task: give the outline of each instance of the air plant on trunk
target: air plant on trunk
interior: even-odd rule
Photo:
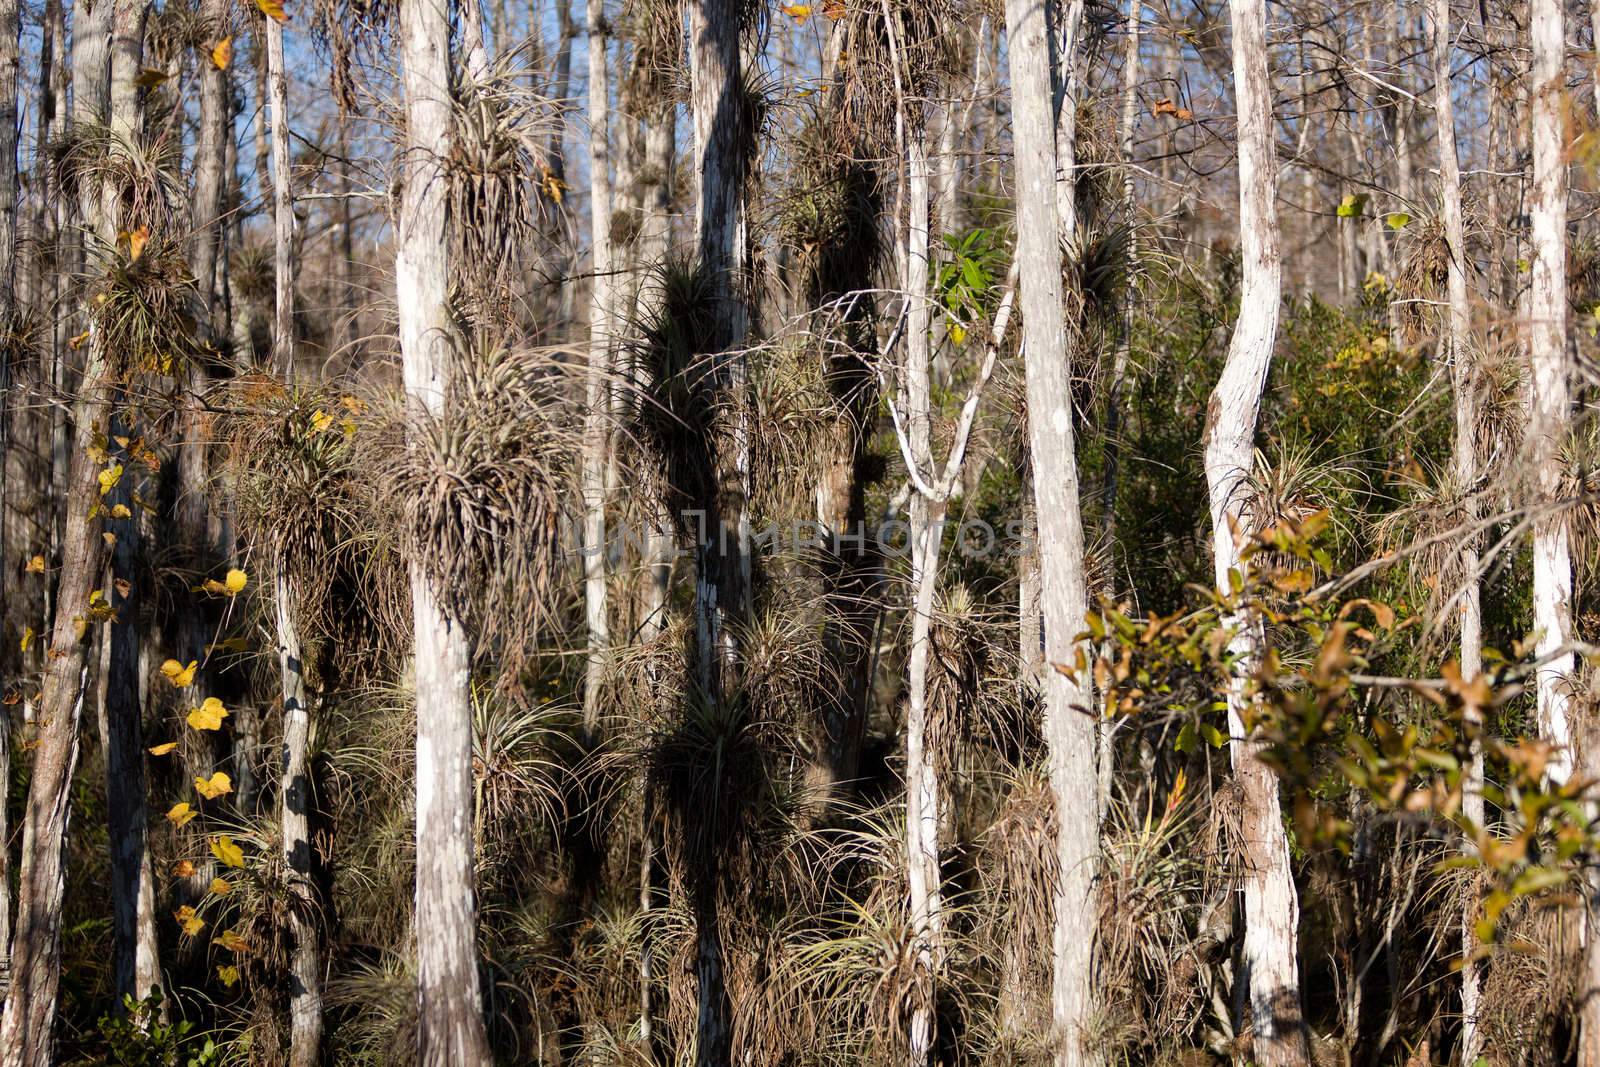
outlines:
[[[398,540],[408,558],[425,562],[436,595],[456,619],[471,620],[480,657],[497,656],[500,683],[513,689],[521,683],[517,669],[532,653],[551,607],[560,558],[560,529],[578,437],[564,402],[566,383],[560,369],[544,351],[498,350],[465,354],[447,389],[441,414],[387,413],[373,434],[356,438],[370,446],[360,458],[367,481],[383,499],[402,502],[394,509]]]

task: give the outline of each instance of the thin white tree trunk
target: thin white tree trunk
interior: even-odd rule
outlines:
[[[279,796],[281,833],[290,903],[289,920],[293,942],[290,966],[290,1067],[315,1067],[320,1062],[323,1027],[322,969],[314,878],[315,868],[309,816],[314,795],[309,758],[312,724],[306,689],[294,585],[281,557],[274,568],[273,583],[283,719],[283,749]]]
[[[269,17],[266,21],[268,80],[271,114],[271,138],[274,244],[275,309],[273,335],[273,366],[286,381],[292,381],[295,375],[294,358],[294,214],[283,27],[277,20]]]
[[[1276,177],[1264,0],[1230,0],[1238,123],[1242,289],[1240,311],[1222,375],[1210,399],[1204,439],[1204,459],[1213,532],[1215,578],[1219,591],[1228,592],[1232,573],[1243,569],[1241,553],[1254,529],[1245,494],[1261,398],[1276,338],[1281,288],[1281,261],[1274,198]],[[1245,936],[1240,980],[1247,981],[1254,1039],[1253,1059],[1264,1067],[1307,1063],[1307,1048],[1301,1022],[1297,958],[1298,903],[1281,816],[1277,779],[1261,757],[1261,742],[1251,739],[1244,725],[1247,678],[1261,649],[1260,620],[1236,616],[1231,647],[1240,660],[1228,692],[1228,714],[1235,775],[1242,791]]]
[[[1543,737],[1559,749],[1548,765],[1551,780],[1563,783],[1571,773],[1570,682],[1575,656],[1552,654],[1571,639],[1572,570],[1568,517],[1558,501],[1564,464],[1562,453],[1570,409],[1569,360],[1567,349],[1567,178],[1564,135],[1563,86],[1565,43],[1563,10],[1559,0],[1531,0],[1532,87],[1531,114],[1533,178],[1529,210],[1531,218],[1531,264],[1528,297],[1528,337],[1531,371],[1527,458],[1537,489],[1533,552],[1533,604],[1537,656],[1552,658],[1538,669],[1536,682],[1538,719]]]
[[[927,682],[931,643],[932,616],[937,586],[944,502],[917,491],[910,499],[911,577],[914,599],[908,669],[908,706],[906,728],[907,849],[909,900],[917,969],[924,978],[911,1004],[909,1043],[912,1066],[928,1064],[936,1035],[934,984],[941,964],[943,934],[942,883],[939,858],[940,785],[927,743],[928,725]],[[905,403],[910,458],[919,471],[933,471],[929,278],[929,221],[931,172],[922,130],[907,136],[907,170],[908,234],[902,282],[906,304],[906,378]]]
[[[1070,244],[1077,239],[1079,224],[1076,197],[1076,144],[1078,125],[1078,94],[1082,75],[1080,58],[1084,0],[1062,0],[1064,8],[1060,13],[1059,67],[1053,80],[1055,115],[1055,146],[1057,215],[1063,236]],[[1041,18],[1050,7],[1041,1],[1037,6]]]
[[[1042,677],[1043,717],[1056,811],[1056,852],[1060,870],[1053,907],[1051,1018],[1056,1067],[1073,1067],[1100,1062],[1095,1049],[1083,1040],[1093,1001],[1091,982],[1095,911],[1093,889],[1097,851],[1096,722],[1086,676],[1065,674],[1059,667],[1074,667],[1087,608],[1083,533],[1072,419],[1068,331],[1062,281],[1059,204],[1074,199],[1070,149],[1057,146],[1051,121],[1049,44],[1044,8],[1031,0],[1007,0],[1007,17],[1017,189],[1017,253],[1036,522],[1045,664]],[[1058,186],[1054,169],[1058,151],[1068,163],[1067,179]],[[1063,108],[1077,106],[1069,93]],[[1069,54],[1062,65],[1076,66]]]
[[[484,1067],[491,1062],[482,1014],[475,936],[475,876],[473,849],[471,643],[461,621],[451,617],[437,601],[423,562],[411,567],[417,712],[416,767],[416,894],[414,918],[418,983],[418,1056],[422,1067]],[[436,417],[442,413],[452,357],[453,319],[448,303],[449,270],[444,166],[454,133],[450,95],[450,12],[447,0],[409,0],[400,6],[407,170],[396,230],[396,280],[404,385],[413,406]]]
[[[582,726],[589,739],[597,736],[608,646],[610,642],[607,606],[606,495],[611,348],[615,331],[611,318],[613,300],[611,223],[612,207],[609,137],[609,88],[606,28],[602,0],[588,0],[587,24],[589,61],[588,95],[590,138],[592,278],[581,481],[583,501],[583,559],[587,653]]]
[[[1466,251],[1452,92],[1450,0],[1432,0],[1434,101],[1438,137],[1441,214],[1449,256],[1447,271],[1448,309],[1440,359],[1449,359],[1452,375],[1455,426],[1452,453],[1452,475],[1463,502],[1462,521],[1469,529],[1475,525],[1478,511],[1473,493],[1478,477],[1476,447],[1476,357],[1472,347]],[[1455,593],[1460,630],[1460,677],[1468,682],[1481,672],[1482,620],[1476,535],[1467,535],[1458,554],[1464,585]],[[1477,942],[1474,926],[1478,908],[1470,904],[1463,915],[1462,1014],[1462,1063],[1471,1067],[1482,1052],[1479,1018],[1482,968],[1470,955]],[[1463,814],[1476,828],[1483,825],[1485,813],[1483,790],[1484,765],[1481,743],[1475,740],[1463,783]],[[1472,706],[1467,712],[1471,725],[1482,728],[1482,711]]]

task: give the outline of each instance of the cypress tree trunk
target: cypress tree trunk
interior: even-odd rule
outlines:
[[[1473,493],[1479,476],[1476,449],[1477,395],[1476,357],[1472,345],[1467,280],[1467,260],[1452,93],[1449,0],[1432,0],[1432,52],[1439,159],[1441,218],[1449,251],[1447,274],[1448,308],[1441,357],[1450,359],[1454,402],[1453,479],[1462,498],[1462,521],[1471,531],[1479,514]],[[1473,680],[1481,672],[1482,618],[1480,598],[1478,536],[1469,532],[1458,553],[1464,584],[1456,594],[1460,632],[1460,676],[1463,681]],[[1478,942],[1474,930],[1478,909],[1475,903],[1468,906],[1463,918],[1462,1011],[1462,1064],[1474,1065],[1483,1048],[1478,1024],[1482,969],[1469,955]],[[1485,808],[1483,793],[1484,764],[1481,743],[1474,742],[1471,759],[1463,774],[1463,815],[1477,827],[1484,826]],[[1482,712],[1474,707],[1467,712],[1474,726],[1482,727]]]
[[[1051,123],[1049,41],[1043,8],[1029,0],[1007,0],[1007,22],[1017,183],[1017,245],[1033,489],[1036,512],[1040,610],[1046,662],[1040,678],[1044,725],[1056,811],[1056,854],[1060,866],[1053,909],[1051,1019],[1057,1067],[1077,1067],[1099,1059],[1082,1040],[1092,1005],[1091,979],[1098,822],[1095,773],[1096,721],[1085,677],[1065,675],[1060,668],[1074,665],[1087,608],[1083,534],[1072,420],[1068,330],[1064,312],[1058,204],[1074,200],[1070,146],[1057,145]],[[1058,197],[1056,166],[1058,151],[1067,169],[1066,195]],[[1077,106],[1070,94],[1064,108]],[[1069,54],[1062,65],[1076,65]]]
[[[1549,761],[1551,780],[1563,783],[1571,773],[1570,680],[1576,662],[1573,653],[1553,654],[1571,639],[1572,568],[1568,518],[1558,499],[1565,462],[1562,455],[1570,410],[1570,361],[1567,349],[1567,177],[1564,147],[1563,85],[1565,45],[1563,8],[1557,0],[1532,0],[1531,113],[1533,180],[1530,198],[1531,258],[1528,297],[1528,339],[1531,369],[1526,458],[1536,482],[1533,558],[1533,605],[1538,657],[1552,657],[1536,672],[1537,708],[1541,733],[1560,750]]]
[[[417,955],[419,1062],[425,1067],[484,1067],[491,1062],[482,1015],[475,937],[476,917],[472,830],[472,768],[471,641],[461,621],[450,616],[436,598],[423,562],[415,561],[411,570],[417,710],[415,938]],[[396,279],[404,384],[413,405],[438,417],[451,371],[452,314],[448,305],[449,270],[444,162],[448,159],[453,133],[450,68],[450,19],[448,5],[434,0],[408,0],[400,5],[407,169],[396,232]]]
[[[0,0],[0,331],[7,331],[16,312],[16,226],[18,199],[17,128],[20,55],[20,21],[18,0]],[[8,636],[13,632],[5,626],[9,608],[10,548],[5,532],[11,520],[8,480],[16,417],[11,395],[14,370],[11,365],[11,344],[0,345],[0,633]],[[5,993],[9,979],[9,951],[11,920],[9,873],[9,825],[4,800],[9,793],[9,709],[0,704],[0,816],[0,997]]]
[[[114,385],[112,358],[98,332],[92,330],[78,399],[74,407],[57,599],[39,704],[40,729],[22,824],[23,837],[17,894],[17,919],[12,941],[12,981],[0,1030],[0,1067],[45,1067],[52,1059],[52,1035],[60,976],[60,936],[71,784],[78,756],[78,732],[86,673],[90,596],[102,573],[104,553],[100,517],[92,514],[99,499],[98,464],[92,455],[97,426],[109,425]],[[74,61],[78,90],[75,121],[112,120],[112,31],[114,15],[117,83],[131,90],[138,68],[145,8],[134,0],[105,1],[79,10]],[[83,221],[108,245],[114,243],[116,220],[104,211],[116,201],[90,185],[82,191]]]
[[[143,637],[140,615],[142,592],[135,563],[142,546],[140,515],[127,484],[133,477],[132,461],[125,456],[123,481],[105,498],[108,508],[119,503],[132,509],[130,518],[111,521],[106,527],[117,537],[112,553],[112,581],[104,588],[118,619],[109,629],[109,668],[105,682],[107,809],[111,861],[114,947],[113,970],[116,993],[142,999],[161,984],[151,861],[147,844],[147,808],[144,746],[142,741],[143,685],[140,666]]]
[[[283,758],[279,797],[281,830],[290,900],[289,919],[293,942],[290,966],[290,1064],[294,1067],[314,1067],[321,1062],[322,1020],[322,969],[315,887],[315,858],[310,832],[310,813],[315,793],[308,756],[312,727],[304,675],[294,588],[281,556],[275,566],[274,591],[283,719]]]
[[[607,30],[601,0],[590,0],[587,18],[589,83],[588,88],[591,170],[592,280],[581,481],[583,501],[583,559],[587,653],[582,726],[589,740],[597,736],[609,633],[607,602],[605,492],[610,437],[608,430],[611,354],[615,330],[611,319],[613,299],[611,223],[612,207],[609,137],[609,69],[607,61]]]
[[[1276,180],[1264,1],[1230,0],[1233,28],[1233,57],[1239,133],[1240,233],[1243,273],[1241,306],[1222,375],[1209,401],[1204,444],[1217,588],[1226,593],[1232,572],[1242,569],[1241,553],[1252,533],[1242,491],[1251,466],[1260,401],[1276,337],[1281,286],[1281,265],[1274,198]],[[1242,792],[1245,931],[1241,980],[1247,980],[1254,1038],[1253,1057],[1264,1067],[1307,1063],[1307,1048],[1301,1024],[1297,955],[1298,903],[1282,821],[1276,776],[1259,755],[1261,743],[1250,738],[1244,725],[1247,677],[1261,648],[1259,620],[1236,616],[1231,646],[1241,662],[1228,690],[1229,723],[1234,772]]]
[[[928,742],[928,673],[945,501],[920,491],[911,494],[909,529],[913,602],[908,669],[908,701],[906,725],[907,854],[910,913],[916,968],[922,978],[912,995],[909,1013],[910,1063],[915,1067],[929,1063],[936,1036],[936,980],[942,957],[943,912],[939,841],[940,789]],[[901,283],[906,304],[906,357],[904,402],[909,460],[919,472],[933,472],[929,280],[929,221],[931,176],[923,130],[908,132],[906,174],[908,229]]]
[[[274,242],[274,278],[275,292],[272,364],[287,383],[295,378],[294,290],[295,254],[293,197],[283,31],[283,25],[269,16],[266,21],[267,71],[271,116],[271,139]]]

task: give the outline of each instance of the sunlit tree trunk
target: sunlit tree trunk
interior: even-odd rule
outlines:
[[[942,882],[939,855],[939,783],[928,741],[928,674],[945,502],[916,491],[910,497],[911,580],[913,596],[907,684],[906,755],[906,828],[910,916],[918,970],[924,977],[911,1002],[909,1024],[910,1063],[915,1067],[929,1063],[936,1036],[936,1000],[934,986],[943,950]],[[906,304],[906,358],[904,400],[909,459],[922,472],[933,472],[929,280],[929,221],[931,174],[923,130],[913,130],[906,137],[907,240],[901,283]]]
[[[96,427],[108,426],[114,386],[112,355],[96,332],[92,332],[78,397],[73,413],[57,597],[39,703],[39,730],[22,822],[22,845],[17,886],[17,916],[13,934],[11,984],[0,1029],[0,1067],[45,1067],[52,1062],[52,1034],[60,976],[60,937],[71,785],[77,759],[88,641],[94,633],[88,622],[90,595],[101,577],[104,551],[100,517],[93,513],[99,498],[98,465],[92,456]],[[82,5],[75,20],[75,122],[108,121],[111,112],[112,32],[114,14],[119,64],[133,63],[133,70],[124,74],[129,85],[137,74],[139,54],[137,32],[146,10],[134,0]],[[114,242],[116,221],[103,215],[101,191],[91,185],[82,191],[83,222],[106,246]]]
[[[1059,872],[1053,909],[1051,1020],[1057,1067],[1097,1063],[1100,1057],[1083,1039],[1092,1008],[1091,969],[1095,910],[1093,889],[1097,851],[1096,724],[1086,673],[1064,674],[1074,667],[1087,608],[1083,536],[1073,426],[1068,333],[1062,281],[1059,204],[1072,200],[1075,182],[1067,177],[1068,194],[1057,199],[1056,158],[1070,166],[1073,151],[1057,144],[1052,126],[1049,41],[1044,8],[1032,0],[1007,0],[1007,15],[1017,196],[1017,246],[1033,490],[1036,510],[1040,608],[1044,633],[1044,668],[1040,678],[1044,726],[1056,812],[1056,850]],[[1076,65],[1070,55],[1062,57],[1065,68]],[[1063,107],[1077,106],[1070,94]]]
[[[1243,569],[1241,554],[1253,529],[1245,495],[1261,398],[1277,332],[1281,278],[1281,263],[1274,197],[1276,180],[1264,0],[1231,0],[1234,75],[1238,117],[1240,208],[1239,222],[1243,278],[1240,310],[1223,371],[1208,405],[1204,444],[1217,587],[1227,593],[1231,574]],[[1297,957],[1298,905],[1275,775],[1261,757],[1261,742],[1249,738],[1244,722],[1250,666],[1261,651],[1260,620],[1239,615],[1231,647],[1240,660],[1228,692],[1228,715],[1235,776],[1241,790],[1245,930],[1240,981],[1247,981],[1253,1033],[1253,1059],[1264,1067],[1281,1067],[1308,1062],[1301,1021]]]
[[[304,672],[295,588],[283,558],[274,560],[273,588],[283,730],[281,775],[279,792],[280,822],[289,904],[289,923],[292,940],[289,997],[291,1067],[315,1067],[320,1063],[323,1028],[322,968],[315,875],[316,866],[309,818],[315,795],[309,753],[313,728]]]
[[[273,366],[286,381],[293,381],[295,368],[294,299],[295,246],[294,232],[293,188],[283,27],[275,18],[265,19],[267,47],[267,75],[271,112],[271,136],[275,291],[273,341]]]
[[[1478,536],[1472,531],[1479,513],[1473,494],[1478,477],[1476,446],[1477,399],[1476,356],[1472,347],[1467,280],[1467,253],[1463,220],[1450,64],[1451,44],[1450,0],[1432,0],[1432,54],[1438,136],[1441,218],[1448,247],[1446,327],[1440,354],[1451,366],[1455,421],[1451,471],[1462,500],[1462,521],[1468,529],[1458,556],[1464,584],[1455,594],[1460,631],[1460,676],[1468,682],[1481,672],[1482,618],[1478,575]],[[1462,1063],[1470,1067],[1482,1052],[1479,1025],[1481,968],[1469,955],[1478,942],[1474,930],[1478,909],[1475,902],[1466,908],[1462,930],[1465,958],[1462,965]],[[1484,825],[1483,758],[1481,743],[1474,741],[1471,760],[1463,776],[1463,814],[1476,828]],[[1482,727],[1481,709],[1468,707],[1475,726]]]
[[[411,567],[417,712],[415,930],[418,985],[418,1051],[422,1067],[481,1067],[491,1062],[483,1020],[475,938],[476,919],[473,844],[471,641],[462,621],[451,616],[436,597],[424,564],[416,560]],[[442,412],[452,361],[453,318],[448,303],[449,276],[445,174],[454,132],[450,95],[450,12],[447,0],[404,0],[399,11],[405,105],[405,181],[396,228],[396,280],[404,385],[413,406],[436,417]]]
[[[1045,12],[1055,9],[1058,22],[1057,56],[1052,81],[1055,129],[1057,217],[1063,236],[1070,242],[1076,240],[1079,228],[1076,194],[1076,146],[1078,127],[1078,95],[1082,75],[1080,51],[1085,0],[1059,0],[1056,4],[1038,4],[1042,18]]]
[[[610,640],[607,607],[606,496],[611,350],[616,331],[611,318],[614,291],[611,231],[612,199],[609,138],[609,89],[606,24],[601,0],[588,0],[587,24],[589,71],[588,100],[590,140],[592,279],[581,480],[584,511],[583,528],[583,559],[587,653],[583,711],[584,732],[591,739],[597,736],[607,650]]]
[[[1574,655],[1554,653],[1571,639],[1572,568],[1568,518],[1559,502],[1564,446],[1570,407],[1570,362],[1567,350],[1567,176],[1564,149],[1564,14],[1559,0],[1532,0],[1531,114],[1533,179],[1530,201],[1531,261],[1528,300],[1528,339],[1531,368],[1527,460],[1536,480],[1533,562],[1533,605],[1538,657],[1550,657],[1537,672],[1537,710],[1542,736],[1562,749],[1551,761],[1549,772],[1554,781],[1565,781],[1571,770],[1569,707]]]

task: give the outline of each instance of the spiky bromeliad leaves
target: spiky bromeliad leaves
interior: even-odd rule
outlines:
[[[563,401],[564,379],[559,366],[544,352],[523,350],[476,354],[465,359],[450,383],[440,415],[413,412],[393,419],[388,427],[368,436],[375,448],[362,459],[381,498],[398,502],[399,535],[407,555],[424,561],[439,599],[455,617],[469,621],[481,651],[495,650],[504,664],[515,664],[529,654],[553,601],[553,583],[560,561],[560,524],[579,438]],[[515,669],[503,669],[500,676],[510,685],[518,682]]]

